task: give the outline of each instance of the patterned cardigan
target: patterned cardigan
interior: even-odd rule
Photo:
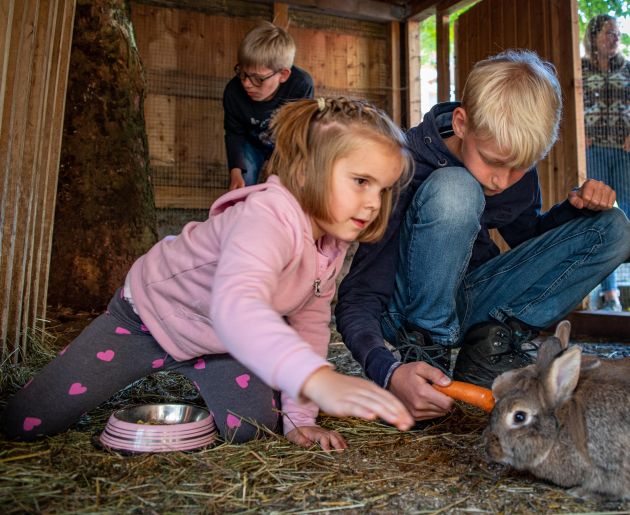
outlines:
[[[610,60],[608,72],[602,72],[592,60],[586,57],[582,59],[582,64],[586,137],[592,139],[592,145],[615,148],[622,148],[626,137],[630,134],[630,62],[621,55],[619,54]]]

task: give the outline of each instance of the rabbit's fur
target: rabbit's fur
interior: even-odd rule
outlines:
[[[630,358],[606,360],[583,356],[578,346],[568,347],[570,325],[568,321],[561,321],[554,334],[541,344],[536,363],[523,368],[506,372],[495,379],[492,389],[496,404],[491,414],[490,422],[483,435],[488,458],[492,461],[510,465],[565,487],[574,487],[569,493],[582,497],[597,497],[630,500]]]

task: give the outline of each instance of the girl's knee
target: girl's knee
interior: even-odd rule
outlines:
[[[238,444],[243,443],[259,439],[271,433],[277,433],[279,429],[279,418],[277,414],[266,414],[255,418],[238,416],[228,412],[225,421],[219,421],[215,419],[220,435],[226,442]]]

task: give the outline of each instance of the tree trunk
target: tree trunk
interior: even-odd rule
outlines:
[[[135,259],[145,252],[156,240],[156,217],[148,164],[148,149],[143,109],[145,82],[142,67],[135,43],[129,8],[124,0],[78,0],[75,20],[68,86],[53,239],[48,298],[49,304],[84,310],[102,310],[117,287],[122,285],[126,274]]]

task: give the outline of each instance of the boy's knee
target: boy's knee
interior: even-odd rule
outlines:
[[[609,210],[601,212],[600,216],[607,219],[609,229],[608,230],[610,244],[619,245],[621,251],[626,253],[626,259],[630,257],[630,222],[624,212],[618,208],[614,208]]]
[[[630,222],[625,214],[621,209],[615,207],[604,211],[600,211],[594,218],[594,222],[599,225],[605,227],[607,244],[618,244],[626,249],[630,248]]]
[[[467,169],[460,167],[448,167],[436,171],[429,176],[421,189],[416,195],[416,201],[421,208],[429,210],[434,209],[440,218],[447,218],[456,222],[461,223],[472,220],[477,223],[485,206],[485,200],[481,186]]]

